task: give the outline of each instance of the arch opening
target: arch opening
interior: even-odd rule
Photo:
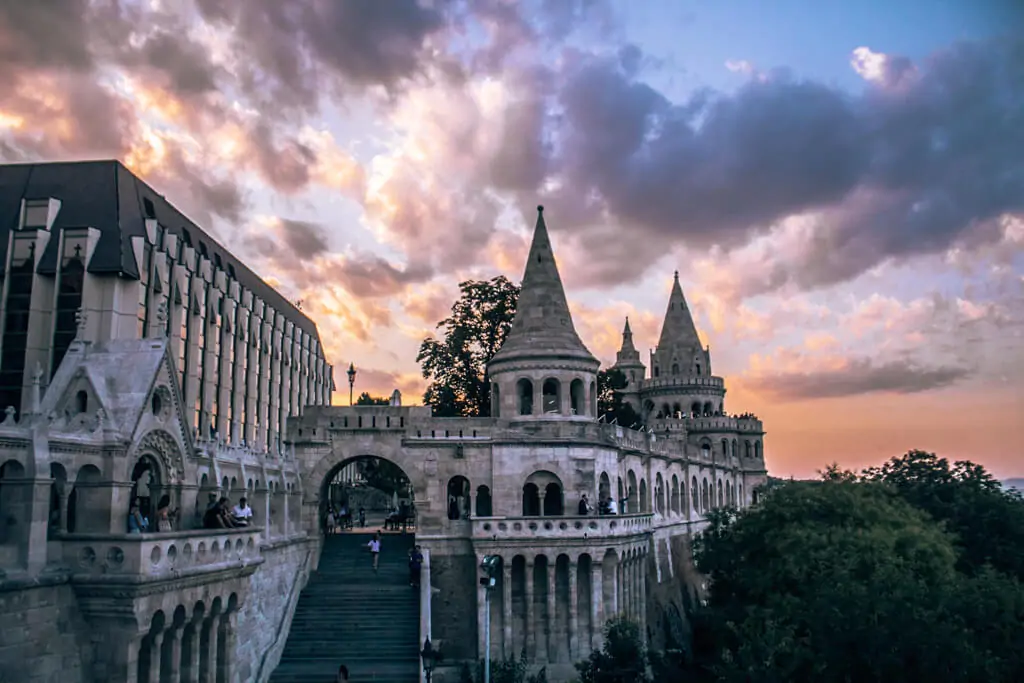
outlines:
[[[415,493],[410,479],[404,470],[391,460],[371,455],[362,455],[345,459],[331,468],[321,482],[318,508],[320,530],[327,533],[351,528],[357,524],[361,526],[381,526],[385,529],[407,529],[415,524]],[[269,524],[276,526],[281,524],[282,504],[272,505],[269,517]],[[328,518],[334,519],[335,527],[330,529]],[[468,481],[465,481],[465,492],[468,499]],[[283,494],[273,493],[272,498]]]

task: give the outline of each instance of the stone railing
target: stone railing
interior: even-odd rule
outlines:
[[[648,532],[653,528],[653,514],[649,513],[599,516],[526,517],[499,517],[477,518],[472,520],[473,538],[479,540],[522,539],[576,539],[600,537],[621,537]]]
[[[674,376],[654,378],[642,380],[640,383],[641,390],[682,387],[701,387],[724,388],[724,379],[721,377],[706,375],[681,375],[679,376]]]
[[[413,439],[461,440],[486,439],[492,437],[494,426],[494,421],[488,418],[444,418],[443,420],[418,422],[409,426],[406,432],[406,438]]]
[[[76,574],[115,575],[157,577],[200,571],[209,571],[261,561],[259,526],[241,529],[181,531],[149,534],[67,534],[61,537],[64,563]]]

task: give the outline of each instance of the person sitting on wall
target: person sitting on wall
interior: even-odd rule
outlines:
[[[131,534],[140,534],[146,532],[146,521],[142,515],[138,503],[132,503],[128,519],[128,532]]]
[[[608,513],[606,514],[613,515],[618,515],[618,507],[616,501],[613,499],[609,499],[608,504]]]
[[[247,503],[247,498],[243,496],[239,500],[239,504],[233,508],[232,513],[234,520],[238,526],[249,526],[253,517],[253,512]]]
[[[578,516],[585,516],[589,515],[590,511],[590,505],[586,494],[583,494],[579,502],[578,507]]]

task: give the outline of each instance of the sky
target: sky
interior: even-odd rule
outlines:
[[[859,470],[916,447],[981,463],[998,477],[1024,476],[1024,9],[1010,0],[822,2],[550,0],[40,0],[0,3],[0,161],[119,158],[316,320],[344,404],[349,362],[358,367],[356,390],[385,396],[398,387],[410,403],[423,393],[415,352],[454,302],[460,280],[520,276],[537,205],[542,203],[577,328],[593,354],[612,363],[627,314],[642,354],[656,343],[675,269],[727,391],[726,410],[756,413],[766,423],[765,455],[770,474],[807,478],[833,461]]]

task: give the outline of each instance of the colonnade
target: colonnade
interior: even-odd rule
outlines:
[[[500,570],[495,587],[491,589],[490,630],[492,659],[518,657],[525,650],[528,659],[538,663],[575,663],[602,649],[604,627],[608,620],[621,616],[638,624],[642,634],[646,634],[646,573],[647,551],[645,544],[614,551],[610,549],[596,559],[589,553],[574,555],[539,552],[501,556]],[[478,651],[483,655],[485,643],[484,603],[487,589],[481,586],[478,591]]]
[[[237,602],[233,594],[226,609],[222,609],[219,598],[208,611],[202,603],[197,603],[189,616],[183,606],[179,606],[169,621],[160,610],[154,616],[149,631],[138,642],[137,683],[223,683],[231,680],[235,649]]]

